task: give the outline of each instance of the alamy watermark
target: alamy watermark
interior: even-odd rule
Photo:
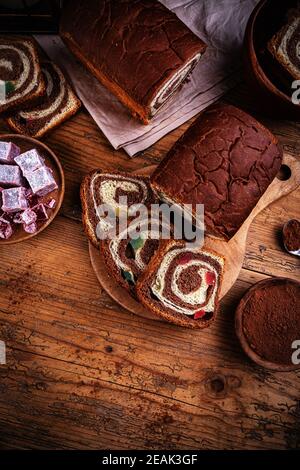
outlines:
[[[6,99],[6,82],[2,80],[0,80],[0,103],[5,103]]]
[[[6,347],[4,341],[0,340],[0,365],[5,365],[6,363]]]
[[[118,235],[118,239],[127,239],[125,238],[137,239],[141,237],[153,239],[184,239],[189,244],[196,245],[202,247],[204,239],[204,206],[201,204],[194,205],[190,204],[179,206],[175,204],[171,205],[163,203],[161,204],[156,203],[148,207],[143,204],[136,204],[128,205],[127,196],[121,196],[118,203],[113,206],[109,204],[100,204],[97,208],[98,223],[96,230],[97,237],[101,240],[108,239],[113,239]]]
[[[293,104],[298,105],[300,104],[300,80],[294,80],[292,83],[291,87],[293,91],[291,98]]]
[[[291,348],[296,351],[294,351],[291,357],[291,360],[294,365],[300,365],[300,339],[298,340],[293,341]]]

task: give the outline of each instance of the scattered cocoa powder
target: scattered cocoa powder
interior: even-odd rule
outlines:
[[[292,344],[295,340],[300,340],[300,283],[289,279],[279,278],[275,278],[258,284],[257,288],[252,290],[243,308],[243,332],[251,348],[262,358],[274,363],[288,365],[292,364],[291,359],[293,351]]]
[[[292,219],[285,224],[283,230],[283,238],[284,244],[287,250],[290,251],[295,251],[300,250],[300,223],[297,219]]]

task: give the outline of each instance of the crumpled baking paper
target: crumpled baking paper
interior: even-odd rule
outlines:
[[[126,108],[104,87],[97,80],[69,51],[62,41],[59,36],[47,35],[41,35],[35,36],[50,58],[63,68],[67,72],[78,95],[97,124],[115,149],[123,148],[131,156],[135,155],[149,147],[165,135],[185,122],[218,99],[241,80],[241,53],[245,29],[249,17],[258,0],[160,0],[164,5],[170,9],[197,35],[208,45],[207,50],[192,73],[188,82],[170,100],[153,119],[150,124],[144,125],[130,115]]]

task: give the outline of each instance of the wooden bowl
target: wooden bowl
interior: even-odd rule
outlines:
[[[48,194],[46,199],[55,199],[56,203],[54,209],[48,211],[49,218],[43,224],[43,222],[38,225],[38,229],[35,233],[31,234],[25,232],[20,224],[16,229],[13,235],[8,239],[0,239],[0,246],[12,244],[27,240],[41,233],[55,218],[62,204],[65,190],[65,182],[63,168],[58,158],[48,146],[33,138],[17,134],[0,134],[0,140],[3,141],[12,142],[20,147],[21,151],[24,152],[34,148],[36,148],[44,159],[46,164],[52,171],[58,186],[58,189]]]
[[[291,97],[294,90],[282,84],[278,77],[284,73],[279,65],[267,50],[267,43],[279,29],[283,26],[287,11],[292,8],[297,4],[297,0],[286,0],[283,2],[275,2],[272,0],[261,0],[252,13],[248,22],[245,35],[244,46],[244,56],[245,78],[249,86],[249,91],[253,98],[253,106],[260,113],[273,118],[299,120],[300,118],[300,105],[292,104]]]
[[[300,287],[300,283],[294,280],[286,278],[270,278],[261,281],[253,285],[246,293],[242,298],[237,308],[235,316],[235,326],[236,334],[244,351],[252,361],[259,365],[263,367],[271,370],[284,372],[285,371],[291,371],[300,369],[300,365],[286,364],[281,364],[272,362],[263,358],[255,352],[249,343],[244,333],[243,322],[243,318],[244,310],[246,305],[249,300],[258,289],[264,288],[270,285],[274,286],[275,285],[289,284],[297,285],[297,287]],[[261,311],[261,316],[265,313]],[[293,352],[291,348],[291,354]]]

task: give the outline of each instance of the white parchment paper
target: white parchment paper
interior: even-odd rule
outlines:
[[[241,52],[245,28],[249,17],[258,0],[160,0],[164,5],[170,9],[197,35],[206,42],[208,48],[186,84],[170,100],[148,125],[144,125],[132,117],[119,101],[89,73],[86,69],[69,51],[58,36],[49,35],[39,35],[35,37],[51,59],[66,70],[79,97],[99,127],[115,149],[124,148],[127,153],[132,156],[144,150],[169,132],[182,124],[219,98],[227,91],[238,83],[240,79],[241,59]]]

